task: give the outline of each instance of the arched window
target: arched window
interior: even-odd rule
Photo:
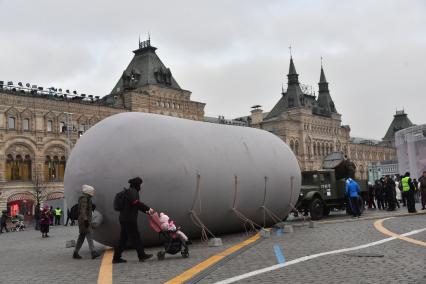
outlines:
[[[45,158],[44,169],[43,171],[44,175],[44,181],[49,181],[50,179],[51,173],[52,161],[50,156],[48,154]]]
[[[47,129],[46,127],[47,132],[52,132],[53,126],[53,121],[52,120],[48,120],[47,123]]]
[[[294,152],[294,142],[292,139],[290,142],[290,147],[293,152]]]
[[[299,155],[299,143],[296,139],[295,146],[295,151],[294,151],[296,155]]]
[[[11,181],[13,176],[14,159],[12,155],[8,153],[6,161],[5,175],[6,181]]]
[[[6,167],[6,180],[9,181],[27,181],[31,180],[31,157],[27,154],[24,159],[19,153],[15,158],[10,154],[8,156],[7,154]]]
[[[307,154],[310,159],[311,157],[311,145],[308,141],[306,144]]]
[[[30,119],[26,118],[24,118],[22,122],[22,130],[25,131],[29,131],[30,129]]]
[[[15,117],[8,117],[8,129],[16,129],[16,121]]]
[[[61,133],[65,133],[66,131],[66,123],[62,121],[59,123],[59,132]]]
[[[63,156],[62,156],[59,163],[58,172],[58,180],[62,181],[64,180],[64,176],[66,164],[66,158]]]
[[[314,142],[313,145],[313,155],[316,156],[317,154],[316,142]]]
[[[325,146],[323,142],[322,144],[322,156],[326,155],[325,154]]]
[[[47,155],[45,159],[44,172],[44,180],[47,181],[63,181],[66,163],[65,155],[60,157],[56,156],[51,157],[50,155]]]
[[[330,154],[329,153],[329,146],[330,145],[326,144],[326,155]]]
[[[32,175],[31,171],[31,167],[32,163],[31,158],[29,155],[26,155],[23,164],[22,179],[26,181],[32,180],[31,179]]]

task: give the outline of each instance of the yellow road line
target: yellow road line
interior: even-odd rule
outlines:
[[[377,230],[386,235],[400,239],[408,242],[411,243],[425,247],[426,247],[426,242],[424,242],[414,239],[400,235],[390,231],[383,226],[383,222],[386,220],[393,218],[394,217],[389,217],[391,218],[386,218],[378,220],[374,223],[374,226]]]
[[[99,272],[98,276],[98,280],[97,283],[100,284],[112,284],[112,267],[113,249],[109,249],[104,252],[104,253]]]
[[[256,234],[256,235],[234,246],[229,248],[222,252],[209,258],[193,267],[187,270],[181,274],[170,280],[164,283],[167,284],[171,284],[182,283],[190,279],[196,275],[224,258],[229,255],[254,242],[260,238],[260,234]]]

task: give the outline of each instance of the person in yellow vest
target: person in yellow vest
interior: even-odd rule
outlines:
[[[55,220],[55,225],[60,225],[60,222],[62,214],[62,210],[58,207],[54,210]]]
[[[401,179],[402,187],[403,194],[406,195],[407,199],[407,208],[409,213],[415,213],[417,212],[415,206],[415,196],[414,198],[415,192],[415,187],[410,177],[410,173],[406,172],[403,178]]]

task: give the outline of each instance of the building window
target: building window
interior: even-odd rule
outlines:
[[[15,118],[13,117],[9,117],[8,120],[8,129],[15,129]]]
[[[29,122],[30,122],[28,118],[24,118],[26,119],[23,119],[22,129],[25,131],[29,131],[30,130],[29,127]]]
[[[7,155],[6,166],[6,180],[9,181],[26,181],[31,180],[31,158],[29,155],[25,155],[25,159],[20,155],[18,155],[14,158],[11,154]]]
[[[60,122],[59,132],[62,133],[66,132],[66,127],[64,122]]]
[[[52,120],[48,120],[47,123],[47,132],[52,132],[53,121]]]
[[[294,143],[292,139],[290,142],[290,147],[293,152],[294,152]]]
[[[48,155],[45,160],[44,171],[45,174],[44,179],[47,181],[63,181],[66,163],[65,157],[63,155],[60,159],[58,156],[54,156],[53,158]]]

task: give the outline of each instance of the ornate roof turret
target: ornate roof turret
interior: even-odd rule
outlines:
[[[289,72],[287,76],[288,78],[288,85],[293,84],[299,84],[298,77],[298,75],[296,71],[292,57],[290,59],[290,63]]]
[[[155,52],[157,48],[151,45],[150,39],[142,42],[139,41],[139,48],[133,51],[135,55],[132,60],[124,71],[121,77],[111,92],[111,94],[123,92],[125,90],[132,90],[147,85],[158,85],[169,88],[180,90],[182,89],[180,87],[173,77],[170,69],[165,66]]]
[[[319,104],[320,113],[326,114],[337,113],[334,103],[330,95],[328,87],[328,83],[326,79],[322,64],[321,65],[321,69],[320,80],[318,84],[319,85],[318,106]]]
[[[265,119],[269,119],[278,116],[285,111],[291,108],[299,107],[304,106],[305,102],[304,101],[304,95],[300,87],[296,70],[292,57],[291,56],[290,61],[289,72],[287,76],[288,78],[288,87],[286,93],[282,92],[282,97],[267,116]]]

